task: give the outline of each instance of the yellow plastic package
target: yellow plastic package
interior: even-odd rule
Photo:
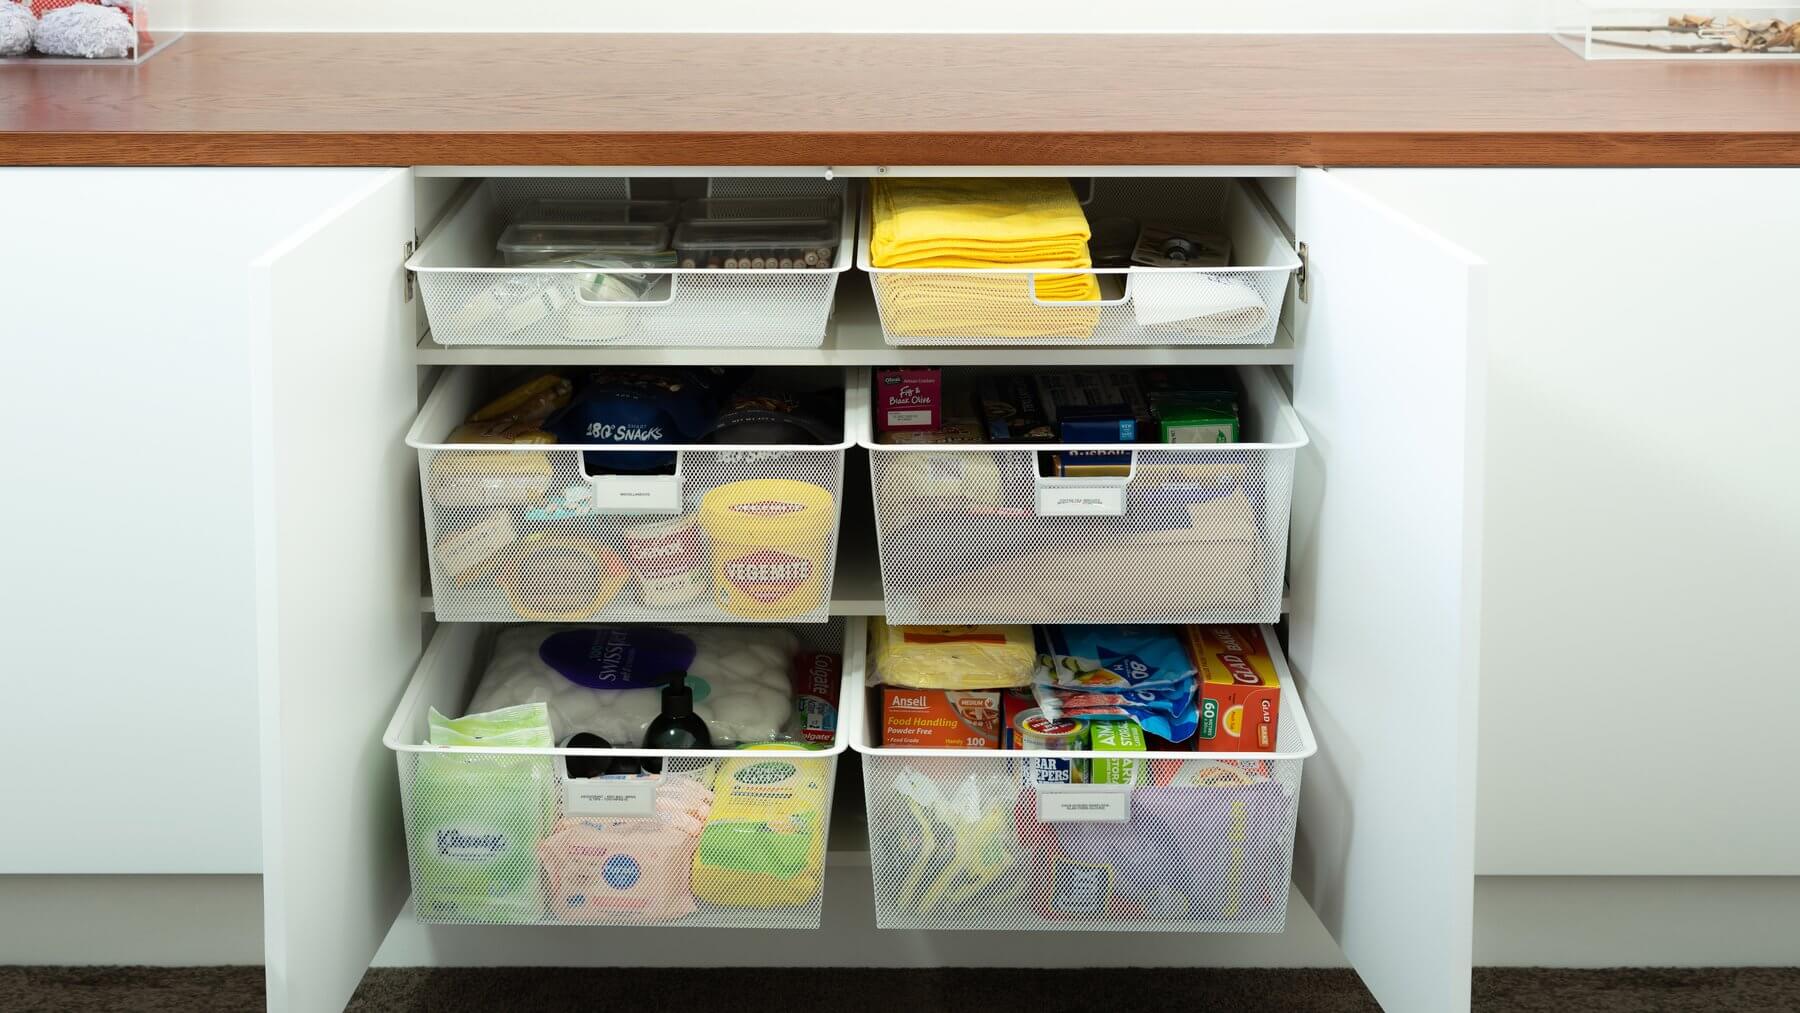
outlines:
[[[919,689],[974,690],[1030,686],[1038,655],[1031,627],[1024,625],[975,625],[891,626],[878,616],[871,621],[871,659],[879,681],[892,685]]]
[[[693,864],[692,889],[697,899],[721,906],[772,908],[810,905],[822,887],[830,786],[836,757],[808,757],[793,744],[770,744],[749,749],[750,755],[722,762],[714,784],[715,802],[700,837]]]

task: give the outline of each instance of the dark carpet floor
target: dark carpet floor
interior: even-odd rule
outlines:
[[[1353,973],[1333,970],[1149,969],[1140,970],[888,969],[516,969],[376,969],[369,971],[349,1008],[353,1013],[459,1013],[465,1011],[624,1013],[688,1013],[723,1010],[733,1013],[788,1013],[795,1010],[834,1009],[866,1013],[1090,1013],[1097,1009],[1228,1011],[1232,1013],[1380,1013]],[[1800,1010],[1800,969],[1488,969],[1475,971],[1474,1011],[1482,1013],[1790,1013]],[[246,1013],[262,1008],[261,968],[0,967],[0,1012],[25,1013]]]

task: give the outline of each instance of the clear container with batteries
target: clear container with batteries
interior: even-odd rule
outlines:
[[[679,268],[716,268],[730,270],[802,270],[831,268],[836,258],[841,235],[831,222],[822,219],[809,221],[732,220],[701,220],[684,222],[677,227],[674,243]]]

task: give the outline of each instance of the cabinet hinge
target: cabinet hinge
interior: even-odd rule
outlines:
[[[1296,251],[1300,264],[1295,276],[1298,297],[1300,301],[1305,302],[1309,301],[1309,254],[1307,242],[1301,241],[1296,243]]]
[[[418,246],[419,238],[416,231],[412,240],[403,245],[402,270],[404,280],[403,297],[405,302],[412,302],[415,294],[415,278],[413,272],[406,267],[406,263],[410,260]]]

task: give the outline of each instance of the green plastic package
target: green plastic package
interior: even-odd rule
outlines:
[[[408,826],[416,911],[426,921],[481,923],[536,922],[544,917],[536,847],[553,825],[556,808],[554,758],[550,756],[468,755],[430,753],[417,755],[412,779]],[[428,718],[431,745],[463,746],[549,747],[555,744],[546,705],[539,702],[449,720],[433,709]]]

